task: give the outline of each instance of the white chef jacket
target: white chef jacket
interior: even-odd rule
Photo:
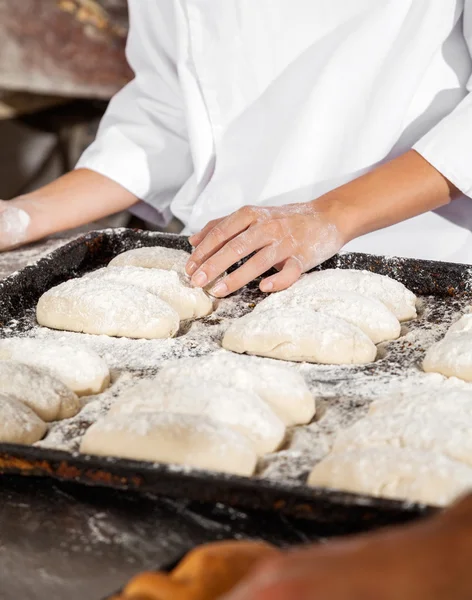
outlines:
[[[172,213],[184,222],[189,233],[199,230],[210,220],[230,213],[247,204],[267,206],[310,201],[413,147],[463,192],[464,196],[444,208],[360,238],[347,245],[348,250],[472,263],[472,106],[472,0],[129,0],[131,25],[126,54],[137,77],[113,98],[94,142],[77,165],[97,171],[119,183],[145,202],[149,212],[167,219]]]

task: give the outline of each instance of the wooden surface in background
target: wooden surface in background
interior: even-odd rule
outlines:
[[[99,98],[108,99],[132,77],[124,55],[128,21],[126,0],[0,0],[0,89],[61,96]]]

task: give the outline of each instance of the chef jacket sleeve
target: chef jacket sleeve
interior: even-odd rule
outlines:
[[[177,74],[176,57],[177,38],[175,28],[174,1],[129,0],[130,28],[126,50],[128,61],[135,74],[135,78],[113,98],[101,123],[96,140],[83,154],[76,168],[89,168],[117,182],[136,196],[157,208],[162,215],[168,212],[169,205],[176,192],[192,173],[192,165],[180,86]]]
[[[469,93],[456,109],[441,121],[421,139],[417,143],[413,148],[467,196],[472,197],[472,75],[467,86]],[[472,55],[472,0],[466,0],[463,18],[465,38]]]

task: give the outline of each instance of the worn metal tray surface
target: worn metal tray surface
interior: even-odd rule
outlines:
[[[185,326],[174,340],[126,340],[47,330],[36,325],[34,311],[37,300],[43,292],[62,281],[105,265],[114,255],[135,247],[158,245],[189,250],[185,237],[130,230],[107,230],[92,233],[61,248],[49,256],[0,283],[0,337],[25,336],[81,342],[95,349],[109,362],[113,375],[113,385],[106,393],[88,399],[85,407],[77,417],[52,425],[45,439],[33,447],[0,445],[0,472],[53,478],[95,486],[102,486],[209,503],[222,503],[235,507],[275,511],[329,525],[338,525],[346,532],[406,521],[428,513],[432,508],[322,489],[311,489],[305,485],[308,470],[328,452],[332,437],[337,431],[363,416],[372,400],[399,388],[424,386],[428,376],[420,371],[419,364],[427,346],[442,336],[449,325],[471,302],[472,273],[469,266],[355,254],[338,255],[322,267],[366,269],[394,277],[421,297],[419,319],[404,325],[401,339],[379,346],[379,358],[374,364],[361,366],[293,365],[302,372],[318,399],[318,414],[313,424],[290,431],[286,447],[263,460],[255,477],[244,478],[167,465],[80,455],[78,451],[81,436],[90,424],[103,415],[120,391],[142,377],[153,375],[165,361],[186,356],[197,356],[218,350],[222,333],[230,320],[247,312],[263,297],[255,282],[239,293],[221,302],[213,315]]]

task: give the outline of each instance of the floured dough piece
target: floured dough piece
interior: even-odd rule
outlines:
[[[185,284],[177,272],[160,269],[149,269],[131,266],[115,267],[111,266],[91,273],[84,277],[88,279],[98,279],[102,281],[116,281],[139,287],[159,297],[177,311],[181,320],[200,318],[209,315],[213,310],[213,303],[209,296],[201,288],[193,288]]]
[[[126,391],[112,406],[108,414],[132,414],[140,412],[156,412],[201,415],[222,423],[243,434],[253,442],[256,452],[260,455],[273,452],[279,448],[285,436],[285,425],[256,394],[231,388],[221,383],[198,380],[181,381],[169,386],[164,385],[158,380],[149,380],[142,382]]]
[[[47,422],[69,418],[76,415],[81,407],[78,397],[60,381],[45,371],[14,361],[0,361],[0,394],[4,394],[19,400],[34,411],[40,418]]]
[[[470,313],[464,315],[450,327],[447,333],[446,332],[446,337],[449,337],[455,334],[466,333],[472,334],[472,314],[468,314]]]
[[[419,406],[417,411],[412,414],[407,413],[400,414],[372,416],[361,420],[339,434],[334,443],[333,451],[338,452],[348,451],[354,448],[361,448],[381,446],[406,447],[420,450],[437,451],[453,459],[472,466],[472,428],[469,410],[456,410],[449,412],[430,411]]]
[[[88,429],[83,437],[80,449],[82,453],[106,456],[114,456],[131,459],[176,464],[197,468],[248,476],[253,474],[257,463],[257,457],[252,444],[245,436],[222,424],[201,416],[166,413],[139,413],[132,415],[128,414],[109,416],[97,422]]]
[[[343,453],[331,453],[315,467],[309,477],[308,482],[310,486],[324,487],[373,496],[405,500],[439,506],[447,505],[472,488],[472,468],[448,458],[439,453],[403,448],[378,448],[356,449]]]
[[[103,391],[110,384],[110,375],[108,367],[104,360],[94,351],[82,345],[69,345],[58,342],[27,338],[0,339],[0,360],[14,360],[38,368],[45,370],[58,379],[79,396],[97,394]]]
[[[240,355],[224,351],[220,351],[213,354],[197,358],[181,359],[170,363],[162,368],[159,372],[156,381],[163,386],[168,386],[184,381],[204,381],[218,382],[234,389],[257,394],[287,426],[310,423],[315,414],[315,400],[302,375],[294,369],[279,363],[265,359]]]
[[[185,268],[190,256],[190,254],[182,250],[157,246],[133,249],[125,252],[117,256],[111,260],[108,266],[116,267],[117,266],[130,266],[168,270],[172,270],[186,276]]]
[[[46,424],[28,407],[18,400],[4,395],[0,395],[0,443],[5,443],[31,445],[40,440],[44,435],[47,429]]]
[[[455,377],[467,381],[472,381],[472,334],[467,332],[454,332],[448,334],[444,339],[430,347],[425,356],[423,363],[423,368],[425,372],[432,372],[439,373],[448,377]]]
[[[377,351],[375,345],[360,329],[340,319],[306,309],[292,308],[282,312],[276,308],[258,313],[251,313],[233,322],[225,333],[222,344],[225,349],[240,353],[246,353],[292,361],[304,361],[325,364],[361,364],[374,362]]]
[[[312,293],[308,286],[304,289],[296,290],[290,289],[270,295],[257,306],[253,311],[259,313],[270,308],[276,308],[280,311],[290,308],[303,308],[310,309],[342,319],[358,327],[376,344],[382,342],[396,339],[400,336],[401,328],[399,321],[391,311],[381,302],[375,298],[361,295],[356,293],[336,290]]]
[[[431,389],[404,397],[394,396],[373,402],[369,409],[369,415],[381,416],[398,415],[409,415],[412,419],[416,415],[433,413],[437,414],[443,412],[447,413],[459,411],[463,414],[468,413],[470,419],[472,416],[472,391],[458,390],[436,390]]]
[[[306,293],[307,289],[313,294],[323,291],[348,291],[377,299],[387,306],[400,322],[416,318],[416,296],[401,283],[386,276],[366,271],[338,269],[328,269],[310,273],[304,276],[289,289],[296,293]]]
[[[180,323],[178,313],[158,297],[140,288],[113,281],[105,281],[85,279],[73,279],[54,287],[41,296],[37,306],[37,319],[39,324],[51,328],[106,336],[152,339],[172,337],[178,330]]]

